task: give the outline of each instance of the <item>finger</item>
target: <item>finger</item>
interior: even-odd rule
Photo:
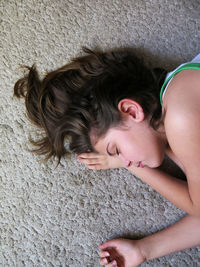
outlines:
[[[106,265],[106,267],[117,267],[117,263],[116,260],[113,260],[113,261]]]
[[[88,164],[90,165],[86,165],[87,168],[91,170],[101,170],[104,168],[102,166],[98,164],[92,165]]]
[[[100,160],[98,159],[93,159],[95,158],[89,159],[85,159],[79,158],[78,161],[84,164],[99,164],[100,162]]]
[[[100,262],[100,265],[105,265],[109,263],[109,262],[108,258],[104,257],[106,258],[101,258],[99,262]]]
[[[101,155],[97,153],[81,153],[83,154],[79,154],[78,157],[81,158],[99,158]]]
[[[118,243],[117,240],[113,239],[114,240],[110,240],[103,243],[99,245],[100,250],[101,249],[105,249],[109,247],[113,247],[116,248]]]
[[[101,258],[105,257],[109,257],[110,255],[111,254],[107,251],[105,251],[101,250],[99,254]]]

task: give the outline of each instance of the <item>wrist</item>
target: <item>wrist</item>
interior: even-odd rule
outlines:
[[[143,262],[148,261],[149,259],[148,254],[148,250],[146,250],[146,244],[144,238],[143,238],[139,240],[137,240],[138,246],[138,250],[139,248],[140,254],[141,254],[143,258]]]
[[[168,242],[163,242],[164,237],[163,239],[161,232],[160,232],[153,234],[138,240],[138,245],[142,254],[146,261],[161,257],[166,255],[169,254],[169,244],[166,243]],[[170,238],[171,240],[171,237]]]

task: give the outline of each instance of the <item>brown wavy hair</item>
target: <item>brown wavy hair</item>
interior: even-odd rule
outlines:
[[[106,52],[91,50],[87,48],[82,48],[86,55],[75,58],[68,64],[58,69],[48,73],[41,81],[34,64],[33,67],[23,66],[28,69],[28,74],[16,82],[14,88],[14,95],[18,97],[24,97],[28,118],[36,125],[44,130],[45,136],[38,141],[29,140],[36,148],[32,152],[46,155],[46,160],[53,156],[58,158],[58,165],[63,156],[71,152],[79,154],[90,151],[95,151],[91,141],[90,135],[91,131],[95,129],[95,134],[96,138],[102,137],[110,127],[118,126],[122,122],[122,118],[118,109],[118,104],[121,99],[126,98],[134,99],[141,105],[146,116],[150,116],[150,124],[155,130],[160,125],[162,112],[159,97],[160,87],[167,72],[162,69],[152,69],[146,66],[133,50],[120,49]],[[64,146],[67,138],[69,142],[69,149]]]

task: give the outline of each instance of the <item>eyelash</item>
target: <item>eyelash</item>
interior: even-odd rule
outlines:
[[[117,148],[116,149],[116,153],[119,157],[119,155],[120,154]]]

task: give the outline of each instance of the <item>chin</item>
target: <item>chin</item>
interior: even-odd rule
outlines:
[[[151,158],[153,159],[146,162],[144,161],[146,160],[142,161],[143,165],[148,167],[151,168],[157,168],[161,166],[163,162],[164,158],[164,152],[163,154],[156,155],[156,156]]]
[[[156,163],[152,164],[148,167],[153,168],[157,168],[162,164],[154,164]]]
[[[149,167],[152,168],[157,168],[161,166],[163,161],[164,160],[159,160],[161,161],[153,162],[152,165],[151,163]]]

